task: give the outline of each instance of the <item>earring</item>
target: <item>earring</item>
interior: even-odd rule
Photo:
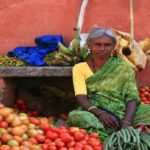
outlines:
[[[87,51],[90,55],[91,53],[91,49],[88,48]]]

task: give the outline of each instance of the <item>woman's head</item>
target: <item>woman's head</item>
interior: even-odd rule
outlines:
[[[117,40],[115,35],[113,31],[110,29],[105,28],[101,28],[95,27],[97,28],[92,28],[92,29],[89,33],[89,34],[87,38],[87,43],[88,47],[92,50],[93,55],[98,56],[101,58],[108,58],[110,56],[111,52],[114,48],[116,44]]]

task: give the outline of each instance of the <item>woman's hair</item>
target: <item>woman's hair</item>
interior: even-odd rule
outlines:
[[[115,45],[117,41],[115,33],[110,29],[97,27],[95,27],[91,29],[88,36],[86,41],[89,46],[90,44],[92,39],[94,38],[106,36],[111,38]]]

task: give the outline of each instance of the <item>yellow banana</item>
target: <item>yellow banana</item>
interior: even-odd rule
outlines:
[[[74,54],[75,55],[80,55],[80,50],[81,52],[80,45],[80,39],[79,38],[75,38],[74,40],[73,38],[72,45],[72,51]]]
[[[62,60],[63,59],[62,54],[63,53],[56,53],[54,56],[55,59],[58,60]]]
[[[55,59],[58,60],[62,60],[66,62],[73,62],[73,58],[70,56],[60,52],[55,54]]]
[[[62,43],[58,42],[58,45],[59,51],[65,54],[72,55],[72,51],[68,48],[63,45]]]
[[[64,66],[70,66],[71,64],[71,63],[63,61],[64,60],[60,60],[56,61],[57,63],[57,65]]]
[[[73,59],[73,63],[75,64],[79,62],[80,60],[81,59],[77,56],[74,56]]]
[[[88,52],[88,48],[87,45],[84,45],[81,49],[80,55],[81,57],[84,61],[88,59],[91,54],[91,53]]]

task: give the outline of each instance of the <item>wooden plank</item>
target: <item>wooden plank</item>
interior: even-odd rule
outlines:
[[[63,77],[68,77],[72,75],[72,68],[71,66],[63,67],[58,66],[48,67],[28,67],[22,66],[24,67],[0,67],[0,77],[61,77],[65,76]]]

